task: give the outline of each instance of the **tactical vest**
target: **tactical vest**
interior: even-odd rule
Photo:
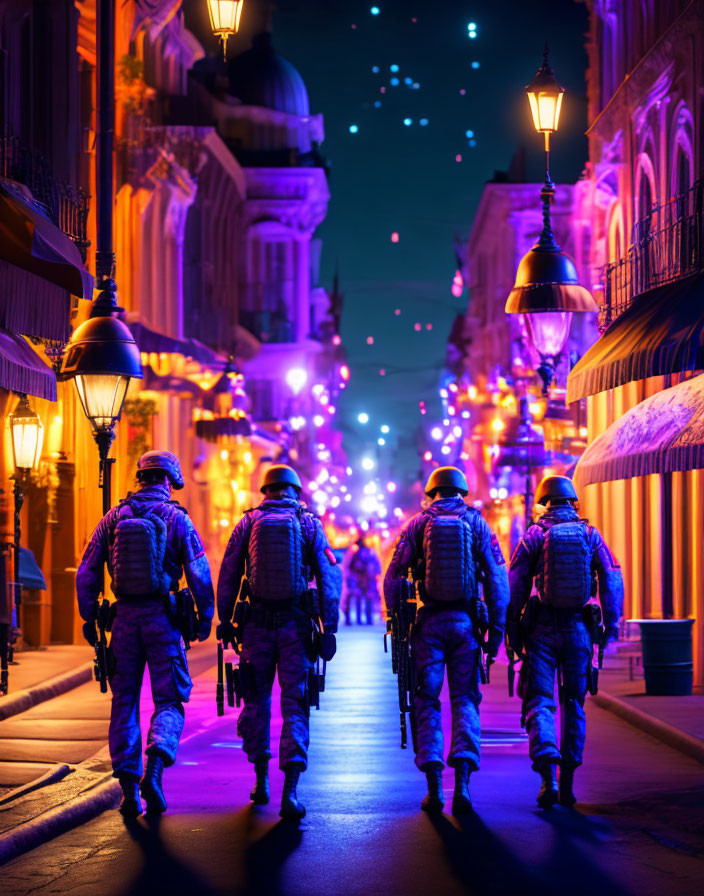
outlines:
[[[536,579],[536,583],[541,602],[554,608],[579,610],[589,601],[592,591],[591,550],[587,524],[581,521],[568,521],[554,524],[545,531]]]
[[[154,511],[154,505],[148,505],[142,512],[137,502],[122,501],[111,532],[109,548],[110,569],[112,576],[112,589],[116,596],[123,598],[152,595],[161,596],[168,594],[171,586],[171,575],[164,569],[167,535],[167,523]]]
[[[430,516],[423,533],[423,552],[425,571],[424,585],[427,595],[431,601],[442,602],[454,602],[474,599],[477,595],[476,573],[473,552],[473,536],[471,528],[466,519],[467,510],[458,512],[448,512]]]
[[[303,530],[303,510],[286,507],[272,507],[255,511],[249,538],[247,568],[251,594],[254,600],[263,602],[300,599],[307,586],[307,576],[304,571],[306,546]]]

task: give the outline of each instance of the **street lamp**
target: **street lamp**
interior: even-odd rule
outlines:
[[[515,283],[505,306],[506,313],[524,314],[529,335],[541,358],[540,372],[546,393],[552,379],[555,365],[566,343],[573,313],[596,312],[598,308],[591,294],[579,284],[575,263],[557,244],[551,227],[550,208],[555,196],[555,187],[549,172],[550,134],[557,132],[564,91],[548,62],[548,49],[546,44],[542,66],[526,89],[536,131],[545,135],[545,180],[540,194],[542,203],[543,227],[537,242],[522,259],[518,267]]]
[[[97,237],[96,268],[98,295],[92,304],[89,318],[75,330],[63,356],[59,380],[73,379],[85,414],[91,425],[100,456],[100,486],[103,492],[103,514],[108,512],[111,502],[111,467],[115,460],[108,456],[130,379],[143,377],[139,350],[128,327],[114,316],[120,309],[116,302],[115,261],[112,238],[113,220],[114,47],[114,0],[97,0],[97,44],[98,108],[96,143]]]
[[[214,35],[222,40],[223,58],[226,58],[226,50],[228,37],[238,32],[243,8],[244,0],[207,0],[211,27]]]
[[[20,516],[24,499],[23,488],[27,483],[30,472],[38,467],[42,451],[44,431],[43,425],[37,413],[30,407],[26,394],[20,393],[18,404],[9,419],[14,470],[13,481],[14,517],[14,598],[17,625],[19,622],[19,610],[21,602],[21,585],[19,580],[20,550]]]

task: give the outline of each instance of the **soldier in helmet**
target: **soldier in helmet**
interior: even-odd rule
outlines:
[[[440,695],[447,666],[452,716],[452,738],[447,763],[456,770],[452,811],[456,816],[471,811],[469,775],[480,767],[479,679],[482,660],[478,614],[481,609],[479,586],[481,582],[488,612],[487,653],[493,660],[502,641],[508,593],[506,565],[497,540],[478,510],[463,502],[469,491],[465,475],[455,467],[440,467],[432,473],[424,490],[433,503],[410,520],[397,541],[383,584],[387,613],[392,613],[399,603],[402,581],[410,568],[422,601],[414,634],[413,647],[418,685],[414,699],[417,731],[416,766],[427,775],[428,793],[421,806],[427,812],[440,812],[444,803],[442,786],[443,752]]]
[[[593,649],[595,605],[588,603],[598,593],[604,624],[603,643],[618,637],[618,625],[623,603],[623,582],[620,568],[599,532],[577,513],[578,496],[571,480],[563,476],[547,476],[538,486],[534,503],[541,513],[536,523],[527,529],[511,560],[509,573],[511,594],[506,631],[507,646],[524,659],[519,683],[533,769],[543,778],[537,802],[540,807],[548,808],[558,802],[566,807],[574,805],[573,781],[575,769],[581,764],[585,735],[584,704]],[[560,683],[561,735],[559,746],[556,734],[554,689],[556,674]],[[538,597],[530,597],[534,581]],[[559,787],[557,777],[558,766],[560,770]]]
[[[264,499],[257,508],[246,512],[233,531],[222,562],[217,586],[217,605],[220,624],[218,636],[231,640],[233,611],[242,580],[246,571],[252,605],[242,638],[242,661],[249,671],[238,728],[247,757],[254,766],[256,779],[250,798],[256,805],[269,802],[268,763],[271,757],[270,741],[271,691],[277,669],[281,691],[282,727],[278,762],[285,775],[280,815],[287,820],[301,820],[306,809],[296,796],[300,773],[306,769],[309,740],[309,710],[307,682],[314,658],[311,654],[312,612],[307,600],[310,579],[316,579],[319,609],[326,632],[333,633],[337,630],[341,575],[320,520],[304,508],[300,500],[302,488],[298,474],[288,465],[274,465],[267,470],[261,488]]]
[[[198,641],[209,638],[214,610],[214,597],[209,565],[200,539],[185,509],[171,499],[171,489],[183,489],[184,483],[178,459],[168,451],[149,451],[140,458],[136,472],[139,488],[107,513],[94,531],[77,572],[77,596],[86,639],[93,645],[97,639],[96,622],[98,598],[103,589],[104,565],[108,567],[116,600],[110,647],[114,666],[109,676],[112,693],[109,747],[115,777],[119,779],[124,796],[119,810],[126,817],[135,817],[141,813],[140,788],[149,813],[163,813],[167,807],[162,787],[162,770],[174,762],[184,722],[184,703],[188,701],[192,685],[181,635],[170,610],[169,593],[176,591],[184,573],[198,610]],[[139,703],[145,663],[149,670],[154,709],[147,737],[147,767],[143,774]]]

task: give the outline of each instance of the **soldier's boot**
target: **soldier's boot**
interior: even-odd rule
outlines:
[[[293,821],[299,821],[305,816],[306,812],[305,806],[298,800],[296,791],[301,769],[298,764],[291,764],[285,768],[285,777],[282,796],[280,815],[283,819]]]
[[[270,797],[270,793],[268,771],[268,760],[257,760],[254,764],[256,779],[255,784],[250,794],[250,800],[257,805],[264,805],[269,803]]]
[[[545,763],[538,769],[542,779],[541,787],[537,799],[537,803],[540,808],[546,809],[554,806],[558,799],[557,765],[554,763]]]
[[[164,767],[164,758],[157,751],[149,753],[145,773],[141,783],[141,792],[147,807],[147,813],[154,814],[161,814],[166,811],[167,805],[162,787],[162,778]]]
[[[123,796],[119,808],[119,812],[126,818],[137,818],[142,812],[142,808],[139,789],[139,781],[138,777],[131,775],[119,776],[119,782],[122,789]]]
[[[428,813],[436,813],[442,811],[444,804],[444,797],[442,783],[442,765],[436,763],[432,763],[424,768],[427,780],[428,787],[428,791],[421,804],[421,809]]]
[[[452,805],[452,815],[457,816],[469,813],[473,810],[469,790],[469,781],[472,767],[468,761],[460,761],[455,767],[455,784]]]
[[[574,767],[563,767],[560,772],[558,793],[559,794],[558,800],[560,805],[567,807],[573,807],[577,801],[573,791],[574,774],[575,770]]]

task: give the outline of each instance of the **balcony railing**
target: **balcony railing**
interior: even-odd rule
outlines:
[[[29,188],[34,198],[45,210],[48,216],[77,246],[84,262],[89,244],[87,236],[88,202],[88,193],[54,177],[48,162],[42,155],[23,146],[17,138],[10,136],[0,136],[0,176],[19,182]]]
[[[618,260],[604,267],[604,299],[599,316],[599,328],[602,332],[629,307],[636,296],[650,288],[662,285],[702,271],[704,267],[704,223],[703,219],[704,181],[699,180],[687,191],[676,196],[659,206],[654,206],[650,214],[635,223],[632,233],[632,241],[627,253]]]

